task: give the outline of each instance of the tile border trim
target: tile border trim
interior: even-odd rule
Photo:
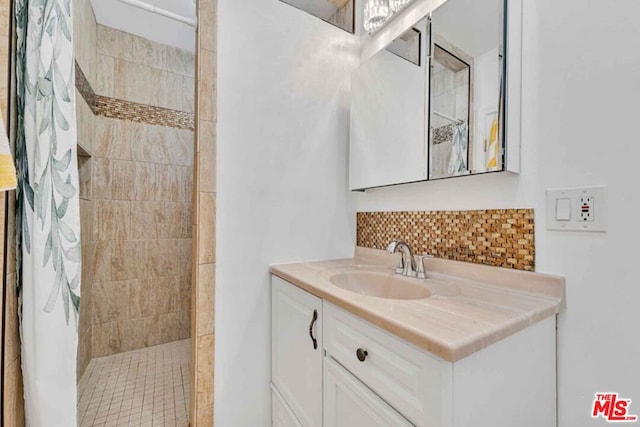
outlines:
[[[101,116],[115,119],[126,120],[153,125],[163,126],[194,131],[195,114],[123,100],[99,95],[95,93],[77,61],[75,61],[76,87],[92,111],[96,116]]]

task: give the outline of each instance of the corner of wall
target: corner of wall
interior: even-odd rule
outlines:
[[[201,427],[212,426],[214,422],[214,367],[215,339],[214,320],[216,265],[216,180],[217,68],[217,0],[198,0],[197,10],[198,22],[196,49],[196,145],[194,154],[193,219],[193,271],[191,329],[191,385],[190,422],[192,427]]]

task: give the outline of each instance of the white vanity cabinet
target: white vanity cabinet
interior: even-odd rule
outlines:
[[[436,427],[556,427],[555,316],[534,324],[513,335],[455,362],[446,361],[393,335],[382,329],[273,275],[272,324],[272,354],[273,426],[379,427],[411,426]],[[317,338],[318,348],[314,350],[311,338],[312,334]],[[314,310],[319,315],[310,331]],[[455,325],[436,325],[442,327],[455,328]]]

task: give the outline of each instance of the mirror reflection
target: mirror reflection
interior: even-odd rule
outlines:
[[[414,27],[405,33],[393,42],[387,47],[388,51],[418,66],[421,66],[421,41],[422,33],[418,28]]]
[[[280,0],[296,8],[304,11],[348,32],[354,33],[355,27],[355,0]]]
[[[350,155],[350,188],[355,190],[505,170],[506,160],[504,130],[505,80],[505,30],[506,0],[448,0],[425,17],[407,28],[400,36],[363,63],[352,73]]]
[[[434,179],[476,173],[502,170],[504,165],[501,126],[503,122],[501,115],[503,100],[504,12],[505,0],[449,0],[432,13],[433,54],[430,77],[431,86],[430,97],[429,137],[430,147],[429,178]]]

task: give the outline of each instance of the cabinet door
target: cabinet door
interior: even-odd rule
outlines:
[[[326,357],[324,361],[324,427],[389,427],[412,426],[412,424],[403,417],[390,406],[330,357]]]
[[[303,427],[322,427],[322,359],[323,355],[322,338],[322,300],[303,290],[273,275],[272,282],[272,380],[274,385]]]
[[[282,397],[273,384],[272,387],[272,427],[302,427],[291,410],[284,401]]]

